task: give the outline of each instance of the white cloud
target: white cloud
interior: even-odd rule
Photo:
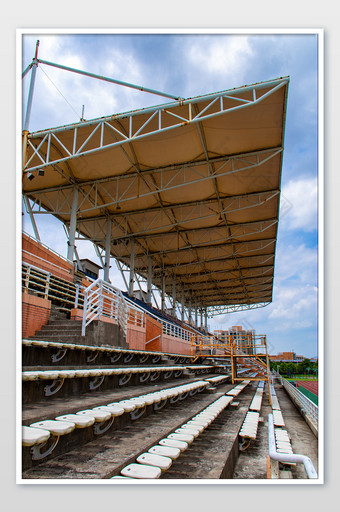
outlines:
[[[311,327],[315,325],[317,314],[317,288],[308,284],[300,287],[296,286],[281,286],[276,290],[275,297],[275,303],[269,315],[269,320],[272,319],[276,321],[273,327],[280,330],[289,329],[293,330]]]
[[[309,178],[305,178],[295,179],[290,181],[283,187],[281,196],[280,217],[282,229],[295,230],[301,229],[307,232],[311,232],[317,228],[317,213],[318,205],[317,201],[318,195],[317,182],[317,178],[313,177]]]
[[[232,37],[224,38],[216,36],[201,37],[194,40],[193,44],[188,49],[188,58],[192,66],[198,67],[203,71],[203,76],[208,74],[216,75],[233,76],[236,83],[244,76],[246,61],[251,57],[253,52],[249,40],[247,36],[240,35]]]

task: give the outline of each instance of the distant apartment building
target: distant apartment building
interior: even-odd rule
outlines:
[[[218,338],[221,342],[226,343],[232,342],[236,344],[236,347],[240,350],[245,353],[254,353],[255,337],[255,330],[246,330],[241,327],[243,326],[233,326],[226,330],[214,330],[213,332],[214,336]]]
[[[297,362],[301,362],[306,358],[302,355],[295,355],[297,354],[292,351],[288,351],[290,352],[282,352],[276,355],[270,355],[270,360],[274,361],[278,361]]]

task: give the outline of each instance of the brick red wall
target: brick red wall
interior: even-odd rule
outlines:
[[[169,336],[163,334],[161,340],[162,340],[160,346],[160,351],[164,352],[189,355],[191,354],[191,342],[187,341],[177,338]]]
[[[47,324],[50,314],[51,305],[51,301],[25,293],[22,293],[22,337],[26,338],[34,335],[36,331],[40,330],[43,325]]]
[[[128,324],[126,341],[130,349],[145,350],[145,338],[146,334],[145,332],[145,328],[140,326],[136,326],[130,325]]]
[[[159,338],[154,339],[155,337],[162,334],[162,324],[158,321],[152,317],[146,315],[145,321],[146,345],[146,350],[155,351],[161,351],[161,342]],[[146,342],[155,339],[149,343]]]
[[[56,276],[71,282],[73,282],[74,269],[73,264],[60,257],[51,251],[46,247],[33,239],[23,234],[22,237],[22,261],[52,273]]]

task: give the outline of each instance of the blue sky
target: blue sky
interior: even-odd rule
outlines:
[[[284,76],[290,75],[282,182],[282,196],[276,258],[273,303],[264,308],[215,317],[209,321],[210,329],[223,329],[239,324],[267,335],[270,352],[274,354],[284,350],[293,350],[308,357],[316,356],[318,352],[317,334],[318,238],[317,226],[318,186],[318,37],[312,33],[221,34],[211,31],[211,33],[141,34],[103,34],[31,33],[23,36],[23,69],[30,63],[34,54],[36,40],[40,39],[39,58],[185,97],[200,95]],[[169,101],[164,98],[95,80],[41,65],[38,70],[30,127],[31,131],[79,121],[84,104],[86,120]],[[45,216],[37,216],[37,222],[42,241],[66,257],[66,239],[63,231],[56,221]],[[76,245],[80,256],[98,261],[91,245],[83,242]],[[111,279],[113,283],[124,289],[122,280],[112,264]],[[33,233],[29,219],[24,215],[22,228],[29,233]],[[28,74],[24,80],[24,110],[29,78]]]

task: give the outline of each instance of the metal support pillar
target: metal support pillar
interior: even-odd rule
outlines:
[[[163,272],[161,279],[161,309],[163,313],[165,310],[165,276]]]
[[[30,200],[25,196],[23,197],[26,208],[27,212],[28,211],[33,229],[35,236],[37,240],[41,241],[37,226],[35,220],[33,212],[31,207]]]
[[[147,285],[147,302],[150,306],[152,302],[152,259],[149,255],[148,260],[148,266]]]
[[[38,66],[38,62],[37,58],[38,54],[39,41],[37,41],[36,46],[35,54],[34,58],[32,62],[32,68],[30,85],[28,97],[27,106],[23,130],[28,132],[29,130],[29,125],[30,121],[31,113],[33,98],[34,87],[35,85],[36,71]]]
[[[181,293],[181,320],[184,321],[185,317],[184,312],[185,314],[184,307],[184,288],[182,288]]]
[[[190,296],[188,306],[188,321],[191,326],[192,318],[192,301]]]
[[[69,231],[68,249],[67,254],[67,259],[73,262],[73,259],[75,247],[76,220],[77,220],[78,197],[78,191],[77,187],[74,187],[73,194],[71,212]]]
[[[176,317],[176,280],[174,276],[172,284],[172,315]]]
[[[200,312],[200,329],[203,330],[203,308],[201,305]]]
[[[208,332],[208,315],[206,307],[205,310],[204,314],[205,320],[205,331]]]
[[[106,282],[110,282],[109,275],[110,267],[110,263],[111,241],[111,230],[112,222],[110,217],[108,217],[107,222],[106,228],[105,249],[105,255],[104,276],[104,281]]]
[[[135,251],[135,240],[131,238],[130,253],[130,268],[129,287],[128,293],[131,297],[133,296],[134,280]]]
[[[198,328],[198,313],[197,298],[195,298],[195,303],[194,307],[195,313],[195,328]]]

